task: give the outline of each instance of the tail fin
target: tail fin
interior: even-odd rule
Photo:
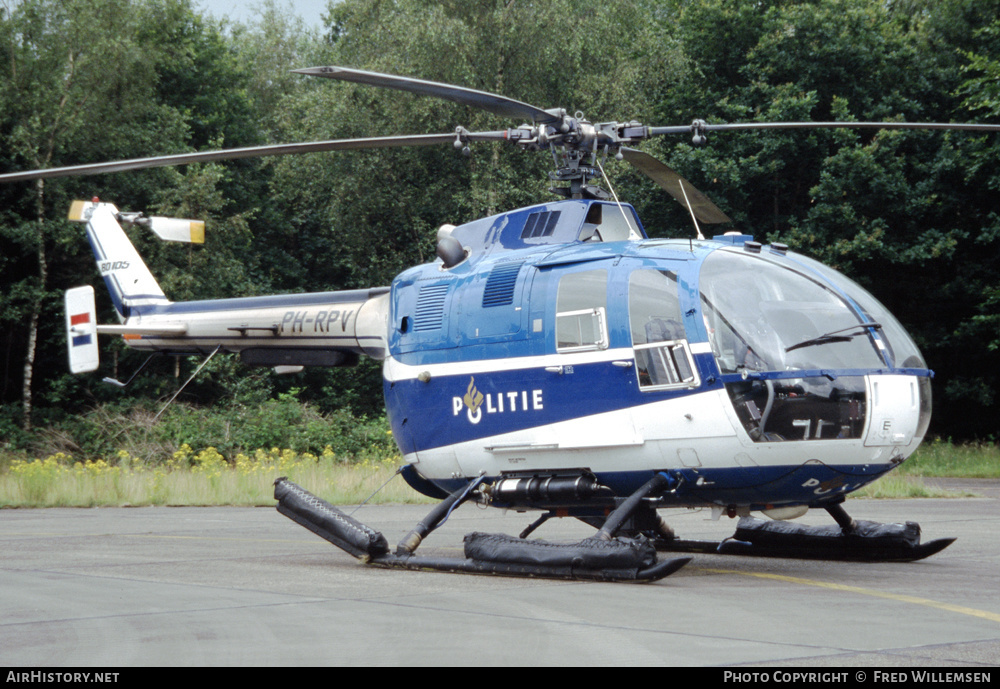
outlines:
[[[87,236],[95,256],[98,268],[110,293],[119,318],[123,322],[131,316],[141,315],[145,307],[168,305],[169,301],[118,222],[119,213],[114,204],[95,202],[73,201],[68,219],[86,223]]]
[[[65,311],[68,349],[71,372],[78,373],[94,371],[99,367],[99,354],[96,327],[96,316],[94,290],[89,285],[68,290],[65,294]]]

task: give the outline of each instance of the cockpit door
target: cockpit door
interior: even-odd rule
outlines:
[[[629,279],[629,320],[639,386],[642,391],[699,387],[700,381],[684,328],[678,295],[677,276],[672,271],[653,268],[639,268],[632,272]]]

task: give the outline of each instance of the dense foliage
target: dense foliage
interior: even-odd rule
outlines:
[[[0,5],[0,172],[201,149],[320,139],[507,127],[510,122],[450,103],[290,74],[293,67],[338,64],[466,85],[541,105],[583,111],[591,120],[636,119],[655,124],[683,124],[697,117],[711,121],[851,119],[1000,122],[1000,25],[994,0],[624,0],[614,3],[578,0],[460,2],[456,0],[346,0],[331,4],[323,30],[309,30],[291,13],[265,2],[256,22],[235,25],[200,14],[191,0],[1,0]],[[72,418],[86,411],[168,396],[198,363],[163,361],[124,393],[99,383],[102,375],[128,376],[142,360],[109,340],[100,375],[73,377],[66,372],[61,307],[63,289],[97,280],[80,228],[64,220],[70,199],[99,195],[123,208],[206,219],[210,234],[206,248],[167,246],[136,234],[135,241],[173,300],[386,285],[402,268],[432,257],[435,227],[548,198],[547,159],[483,144],[467,159],[451,149],[395,149],[244,161],[0,186],[0,443],[20,447],[81,425]],[[849,273],[876,294],[911,330],[935,372],[933,432],[953,437],[997,439],[1000,425],[1000,267],[1000,138],[956,133],[837,131],[712,134],[707,146],[695,149],[686,138],[653,141],[646,147],[711,196],[741,229],[767,241],[780,241]],[[317,414],[349,413],[374,418],[382,414],[379,367],[374,363],[276,378],[222,360],[186,390],[184,400],[205,410],[302,403]],[[637,206],[651,235],[688,235],[687,217],[656,187],[619,166],[610,175],[618,193]]]

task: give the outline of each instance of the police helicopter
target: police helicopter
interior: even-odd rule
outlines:
[[[452,85],[338,67],[316,67],[297,72],[442,98],[527,123],[503,130],[350,139],[194,153],[0,175],[0,181],[92,174],[244,157],[385,147],[502,142],[553,156],[556,200],[439,229],[435,262],[407,269],[384,288],[185,302],[170,302],[121,228],[126,223],[145,225],[167,240],[204,241],[203,224],[120,211],[100,200],[74,202],[69,218],[82,222],[121,323],[97,325],[92,287],[74,288],[65,295],[70,368],[76,373],[98,368],[97,334],[121,335],[129,346],[156,355],[235,353],[247,365],[275,367],[350,366],[362,355],[382,361],[387,416],[405,462],[400,474],[415,490],[442,501],[392,550],[383,535],[282,477],[274,481],[278,511],[365,562],[388,567],[615,581],[650,581],[669,575],[691,560],[689,555],[660,560],[657,553],[725,553],[856,560],[915,560],[937,553],[955,539],[921,542],[919,525],[856,522],[842,509],[845,496],[903,463],[925,436],[931,413],[930,370],[906,330],[874,297],[843,275],[778,243],[764,245],[737,231],[704,238],[701,227],[730,221],[722,211],[673,170],[634,146],[651,137],[686,133],[702,145],[708,133],[766,128],[910,128],[1000,131],[1000,125],[859,122],[707,124],[648,126],[636,121],[593,123],[560,109],[543,109],[502,96]],[[597,184],[610,160],[624,160],[649,176],[690,211],[698,239],[649,239],[634,208]],[[417,556],[417,546],[462,503],[467,501],[541,515],[519,535],[468,534],[463,559]],[[709,508],[714,516],[741,517],[735,535],[721,542],[683,540],[657,514],[663,508]],[[577,543],[553,543],[528,536],[551,517],[577,517],[598,531]],[[830,527],[801,526],[788,522],[818,507],[833,516]]]

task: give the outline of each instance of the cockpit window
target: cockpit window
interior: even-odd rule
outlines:
[[[808,441],[861,438],[868,407],[865,376],[830,372],[861,369],[884,369],[887,363],[881,354],[882,324],[872,314],[856,308],[836,290],[806,269],[798,269],[789,259],[777,260],[736,250],[718,250],[705,259],[699,277],[702,313],[714,355],[722,374],[740,373],[742,378],[724,385],[736,412],[748,434],[755,442]],[[781,377],[755,377],[756,372],[781,372]]]
[[[885,306],[859,285],[840,273],[819,262],[797,254],[794,260],[820,274],[841,290],[858,305],[868,319],[882,325],[882,338],[890,364],[895,367],[910,368],[926,368],[926,364],[918,348],[904,328]]]
[[[704,262],[699,279],[703,315],[716,360],[722,373],[749,371],[785,371],[799,369],[851,369],[884,367],[885,363],[876,344],[875,325],[864,327],[866,323],[878,323],[862,317],[837,292],[802,272],[750,254],[721,250],[712,253]]]

